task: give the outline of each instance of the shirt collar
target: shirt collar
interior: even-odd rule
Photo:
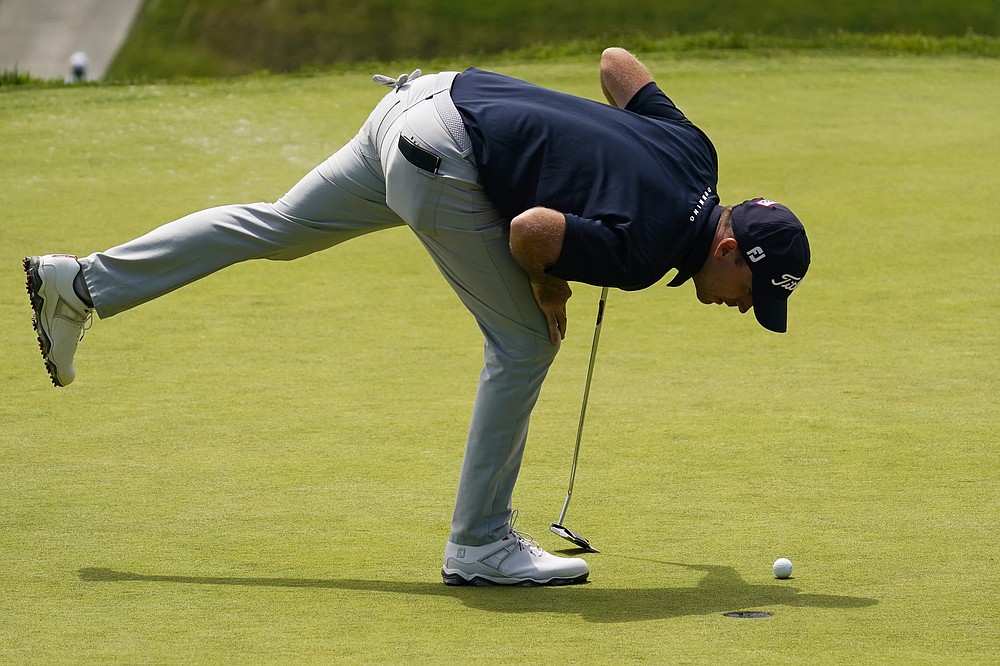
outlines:
[[[671,287],[676,287],[681,285],[696,274],[704,264],[708,256],[718,223],[725,208],[714,201],[711,207],[707,206],[703,209],[694,222],[697,227],[693,244],[687,256],[677,267],[678,273],[667,285]]]

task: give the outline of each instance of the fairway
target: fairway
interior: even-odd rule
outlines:
[[[518,658],[547,663],[989,663],[1000,653],[1000,457],[997,431],[1000,230],[993,201],[1000,190],[1000,60],[987,58],[775,52],[756,54],[639,54],[663,89],[713,140],[719,153],[724,204],[762,195],[789,204],[807,225],[813,265],[789,306],[789,334],[775,336],[732,309],[699,305],[692,286],[609,293],[572,504],[565,522],[603,552],[589,556],[591,583],[561,589],[453,588],[441,584],[440,567],[482,354],[481,334],[407,229],[385,231],[297,261],[246,263],[93,326],[80,346],[75,384],[59,390],[50,385],[34,342],[20,261],[27,254],[100,251],[197,209],[231,202],[273,200],[351,137],[383,92],[365,71],[158,85],[0,90],[0,333],[1,567],[0,663],[497,663]],[[537,406],[515,498],[521,528],[554,553],[572,547],[548,531],[563,503],[600,289],[574,284],[568,335]],[[473,64],[598,99],[596,52],[592,58],[479,61]],[[778,556],[793,560],[793,578],[776,581],[770,567]],[[734,610],[770,613],[767,619],[729,619]]]

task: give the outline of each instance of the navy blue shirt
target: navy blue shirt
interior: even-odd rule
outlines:
[[[718,176],[717,155],[712,143],[653,82],[637,92],[624,110],[472,67],[457,76],[451,94],[469,133],[482,184],[489,198],[508,219],[538,205],[565,213],[566,233],[560,258],[547,272],[562,279],[631,290],[649,287],[675,267],[679,273],[670,285],[675,286],[690,278],[704,264],[721,210],[716,192]]]

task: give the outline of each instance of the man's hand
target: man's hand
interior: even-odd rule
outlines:
[[[561,253],[565,230],[565,218],[563,214],[552,209],[537,207],[523,212],[511,221],[510,247],[513,256],[527,273],[536,302],[546,319],[552,344],[557,346],[565,336],[567,323],[566,303],[573,293],[566,281],[544,273],[546,269],[557,261]]]
[[[565,338],[567,322],[566,304],[572,293],[567,281],[544,274],[539,277],[531,279],[531,285],[535,299],[547,321],[550,335],[550,340],[553,345],[559,345],[561,339]]]
[[[611,47],[603,51],[600,66],[600,76],[602,91],[610,104],[623,109],[635,94],[642,88],[653,80],[649,70],[633,55],[626,50],[618,47]]]

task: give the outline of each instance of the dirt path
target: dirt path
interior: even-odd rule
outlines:
[[[83,51],[89,57],[88,78],[94,80],[102,77],[125,37],[142,0],[0,0],[0,70],[26,72],[37,78],[50,79],[63,79],[69,72],[69,58],[74,52]]]

